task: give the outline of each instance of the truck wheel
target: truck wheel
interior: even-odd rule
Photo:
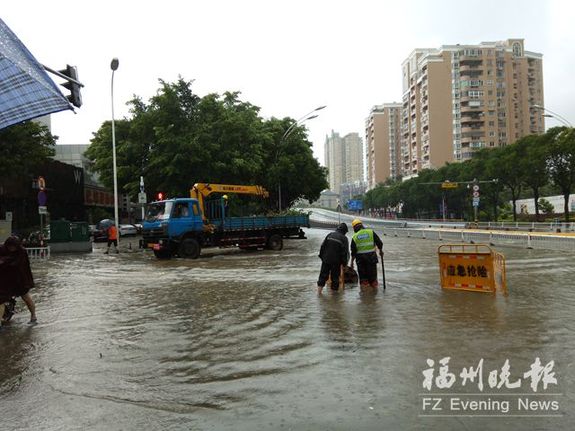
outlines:
[[[276,234],[269,236],[267,243],[267,248],[271,250],[278,251],[283,249],[283,240],[281,236],[277,234]]]
[[[153,251],[156,258],[161,259],[169,259],[171,258],[171,254],[169,251],[165,250],[155,250]]]
[[[195,259],[199,257],[201,251],[200,246],[197,240],[193,238],[185,238],[181,243],[179,249],[179,254],[181,257]]]

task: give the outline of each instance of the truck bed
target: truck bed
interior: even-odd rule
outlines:
[[[217,229],[224,231],[235,231],[256,230],[293,228],[304,227],[309,227],[309,216],[305,215],[299,215],[295,216],[277,216],[269,217],[261,216],[239,217],[229,217],[222,219],[214,219],[210,220],[211,224],[215,225]]]

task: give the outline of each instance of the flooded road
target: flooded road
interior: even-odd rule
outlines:
[[[49,261],[32,263],[37,286],[32,292],[37,303],[39,324],[30,328],[26,323],[28,316],[21,301],[13,323],[0,331],[0,413],[9,430],[136,429],[258,430],[501,429],[572,429],[574,408],[575,304],[573,254],[498,247],[507,256],[508,297],[440,290],[436,249],[439,243],[426,240],[385,237],[387,290],[374,295],[361,295],[357,287],[336,295],[328,291],[318,298],[315,287],[319,269],[318,249],[327,231],[308,230],[308,240],[284,242],[284,251],[245,252],[230,250],[196,260],[157,261],[151,254],[134,250],[115,255],[103,255],[104,245],[96,244],[94,253],[83,255],[53,255]],[[483,357],[484,393],[505,395],[521,393],[537,399],[558,400],[558,411],[524,411],[504,417],[492,417],[500,412],[484,412],[484,417],[463,417],[470,412],[443,411],[445,417],[426,417],[433,412],[423,409],[423,371],[428,368],[426,359],[437,361],[450,356],[449,368],[458,378],[449,390],[433,388],[430,393],[479,393],[476,381],[463,387],[458,373],[465,367],[476,366]],[[541,382],[535,397],[527,378],[518,389],[488,389],[487,374],[510,360],[512,381],[521,378],[538,356],[544,365],[553,360],[556,383],[544,391]]]

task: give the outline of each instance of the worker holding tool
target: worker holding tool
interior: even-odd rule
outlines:
[[[364,228],[361,220],[355,219],[352,223],[354,233],[351,244],[351,265],[352,269],[356,260],[359,275],[360,287],[362,288],[371,287],[377,290],[378,286],[377,268],[378,258],[377,260],[376,248],[379,249],[379,254],[383,263],[383,243],[377,234],[371,229]]]

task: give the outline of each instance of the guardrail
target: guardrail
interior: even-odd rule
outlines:
[[[50,247],[48,246],[46,247],[34,247],[26,248],[26,249],[29,259],[34,260],[39,260],[46,259],[50,258]]]
[[[575,232],[575,223],[568,223],[556,221],[547,223],[537,222],[481,222],[474,225],[481,229],[500,230],[529,231],[534,232]]]
[[[453,231],[449,230],[427,229],[388,228],[384,230],[384,235],[408,238],[428,239],[442,241],[458,241],[464,243],[483,243],[493,245],[498,245],[528,248],[547,249],[575,252],[575,236],[543,235],[539,234],[504,232],[478,232],[462,230]]]

